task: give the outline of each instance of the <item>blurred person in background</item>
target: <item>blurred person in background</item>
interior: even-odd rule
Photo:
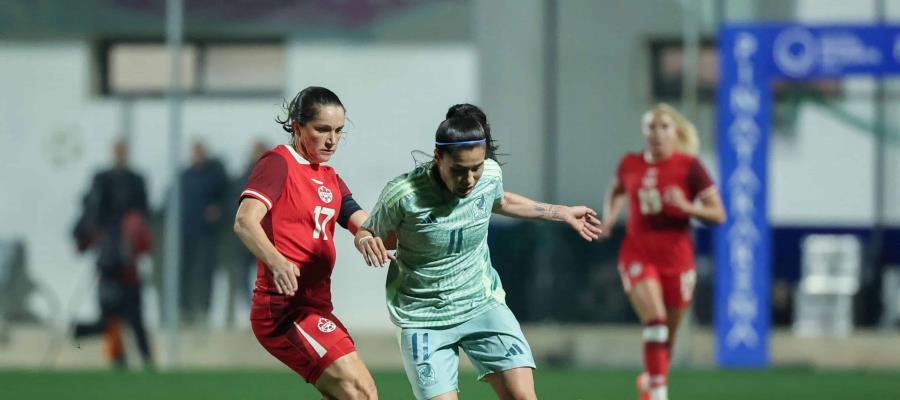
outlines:
[[[201,142],[194,142],[192,150],[191,165],[182,173],[181,184],[182,207],[181,214],[182,243],[181,248],[181,298],[183,318],[188,323],[202,320],[208,316],[213,275],[218,262],[218,251],[224,225],[225,200],[228,192],[228,181],[224,167],[219,160],[209,157],[205,145]]]
[[[347,329],[333,313],[330,282],[336,256],[333,238],[336,223],[355,234],[368,215],[355,201],[346,185],[331,167],[324,165],[337,151],[345,121],[345,108],[335,93],[323,87],[307,87],[298,93],[287,107],[287,118],[278,121],[291,136],[291,144],[278,146],[262,155],[256,163],[243,191],[233,230],[250,251],[258,258],[256,286],[254,290],[250,314],[252,329],[260,344],[275,357],[317,388],[326,399],[377,399],[375,382],[358,354]]]
[[[491,262],[487,239],[491,213],[524,219],[540,219],[565,223],[589,242],[599,237],[600,223],[593,210],[582,206],[573,207],[540,203],[519,195],[504,191],[501,168],[496,159],[496,149],[485,115],[477,106],[461,103],[450,108],[435,135],[434,159],[391,181],[386,185],[371,216],[356,235],[355,244],[368,265],[382,265],[390,259],[382,244],[396,242],[396,258],[390,264],[386,285],[388,308],[392,322],[400,328],[399,339],[403,364],[416,399],[454,400],[458,395],[459,348],[463,350],[479,372],[479,380],[487,381],[500,399],[536,399],[532,369],[536,367],[531,350],[516,318],[505,303],[505,292],[499,277]]]
[[[226,239],[229,243],[225,252],[231,262],[231,281],[232,295],[229,299],[230,305],[229,309],[233,310],[236,302],[249,304],[251,299],[253,285],[250,280],[251,271],[255,271],[256,263],[256,257],[242,244],[236,235],[227,235]],[[247,183],[258,160],[270,147],[268,143],[260,138],[252,143],[247,166],[242,174],[234,179],[230,185],[231,192],[227,198],[231,199],[239,199]],[[236,215],[239,202],[235,201],[227,201],[226,203],[229,207],[229,215]],[[230,311],[229,318],[233,315]]]
[[[626,293],[643,326],[643,355],[645,371],[638,377],[639,399],[666,400],[669,362],[678,327],[691,302],[696,281],[694,253],[690,235],[690,221],[692,217],[708,224],[722,224],[726,217],[720,196],[714,183],[697,157],[699,141],[694,125],[669,105],[659,104],[644,114],[642,124],[645,146],[644,151],[626,154],[622,159],[604,199],[604,239],[608,236],[627,200],[629,207],[626,235],[620,249],[618,268]]]
[[[117,140],[113,147],[114,166],[95,174],[83,202],[83,210],[74,230],[74,235],[79,251],[97,249],[98,293],[100,309],[100,317],[96,322],[76,324],[74,332],[76,338],[104,333],[106,354],[115,367],[126,367],[125,353],[121,335],[122,321],[127,322],[132,329],[145,366],[152,367],[152,359],[147,331],[144,325],[141,297],[141,278],[137,266],[138,258],[151,250],[151,234],[146,221],[148,206],[144,178],[129,167],[127,161],[127,144],[122,140]]]

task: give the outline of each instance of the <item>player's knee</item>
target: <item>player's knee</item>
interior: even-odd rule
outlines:
[[[665,324],[666,318],[665,314],[655,315],[657,314],[651,314],[643,318],[639,319],[642,326],[646,326],[660,324]]]

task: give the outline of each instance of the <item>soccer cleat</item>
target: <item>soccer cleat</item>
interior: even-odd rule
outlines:
[[[650,379],[648,374],[645,372],[640,374],[637,378],[636,385],[639,395],[638,400],[651,400],[650,393]]]

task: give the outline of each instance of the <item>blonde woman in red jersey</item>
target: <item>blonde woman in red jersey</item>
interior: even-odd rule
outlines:
[[[264,348],[318,389],[325,399],[377,399],[376,387],[370,373],[356,352],[354,344],[346,328],[332,312],[330,282],[335,260],[333,237],[336,222],[354,234],[368,216],[353,199],[349,189],[331,167],[323,165],[337,150],[345,119],[345,109],[337,96],[327,88],[309,87],[299,93],[289,105],[287,119],[278,121],[292,137],[291,144],[278,146],[262,155],[255,165],[242,194],[234,229],[244,244],[258,258],[257,277],[250,313],[251,325],[257,339]],[[380,239],[376,238],[370,244],[385,258],[389,257]]]
[[[691,301],[696,280],[693,247],[690,236],[690,219],[694,218],[708,224],[722,224],[726,218],[721,199],[714,183],[696,156],[699,144],[695,126],[668,104],[659,104],[644,114],[642,124],[646,148],[641,152],[625,154],[604,199],[604,235],[608,236],[627,200],[629,207],[626,235],[620,249],[619,268],[625,291],[643,326],[643,355],[645,371],[637,380],[641,400],[667,400],[668,363],[678,327]]]

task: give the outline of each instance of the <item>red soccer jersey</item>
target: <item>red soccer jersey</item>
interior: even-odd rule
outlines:
[[[278,318],[283,311],[309,308],[328,313],[332,311],[330,282],[336,256],[333,238],[336,219],[339,214],[343,198],[350,195],[349,189],[331,167],[319,164],[312,164],[300,156],[291,146],[281,145],[261,156],[254,167],[241,198],[250,197],[260,200],[267,206],[268,212],[261,222],[264,231],[277,250],[300,268],[299,289],[293,297],[287,298],[278,294],[271,271],[258,259],[257,264],[257,279],[251,319]]]
[[[698,159],[689,155],[677,152],[661,162],[649,163],[643,153],[630,153],[625,155],[618,166],[617,178],[627,192],[629,203],[629,214],[626,235],[620,251],[620,263],[641,262],[654,265],[665,275],[672,275],[694,268],[693,248],[689,234],[690,220],[689,216],[680,210],[664,201],[663,197],[666,190],[671,187],[678,187],[689,200],[694,200],[708,190],[715,190],[715,185]]]

